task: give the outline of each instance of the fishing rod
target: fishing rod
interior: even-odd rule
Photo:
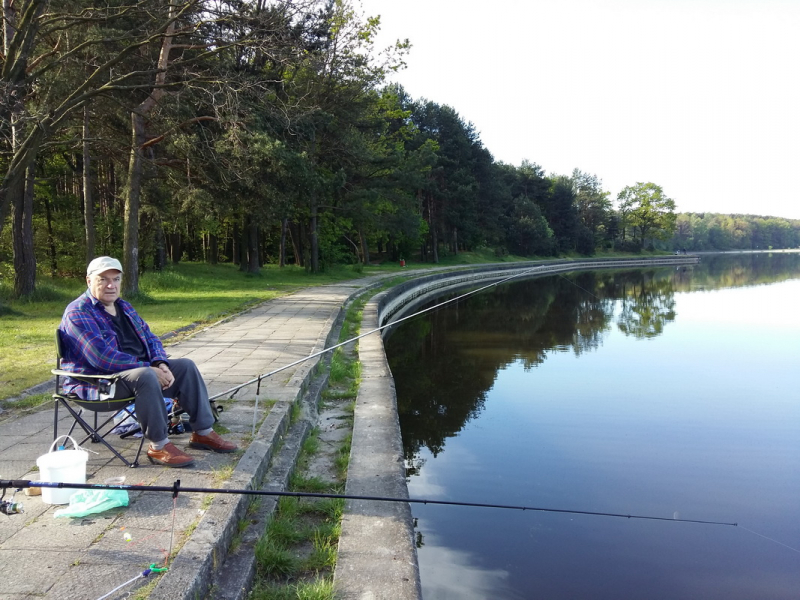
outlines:
[[[255,435],[258,407],[259,407],[262,381],[278,373],[358,340],[404,321],[418,316],[469,296],[527,274],[534,271],[546,271],[555,269],[552,265],[537,265],[515,274],[463,294],[378,327],[359,335],[306,356],[266,373],[262,374],[243,383],[209,397],[209,402],[225,396],[231,399],[242,389],[254,383],[257,383],[253,413],[252,435]]]
[[[179,479],[171,486],[125,485],[32,481],[28,480],[0,480],[0,488],[10,488],[21,489],[33,487],[102,490],[118,490],[160,492],[172,493],[174,498],[180,493],[212,493],[260,496],[277,496],[282,497],[338,499],[456,506],[542,512],[646,520],[729,526],[737,527],[738,523],[653,516],[555,508],[455,501],[414,498],[406,498],[325,493],[276,491],[244,489],[189,487],[181,487]]]
[[[266,373],[260,375],[234,387],[211,396],[208,400],[215,400],[224,396],[232,397],[243,388],[254,383],[260,384],[262,380],[309,360],[334,350],[404,321],[434,310],[472,295],[528,274],[534,271],[544,271],[553,270],[553,265],[537,265],[479,288],[449,299],[437,304],[373,329],[347,340],[325,348]]]

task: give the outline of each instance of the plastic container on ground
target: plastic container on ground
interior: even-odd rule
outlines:
[[[86,466],[88,458],[88,452],[79,448],[73,438],[69,436],[61,436],[51,443],[49,452],[39,457],[36,462],[39,469],[40,481],[68,483],[86,483]],[[42,502],[49,504],[68,504],[72,494],[79,490],[74,489],[42,487]],[[63,437],[72,442],[73,449],[55,450],[58,443]]]

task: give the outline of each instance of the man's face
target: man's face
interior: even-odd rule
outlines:
[[[109,306],[113,304],[120,296],[120,289],[122,276],[121,272],[115,269],[111,269],[101,273],[87,276],[87,284],[92,295],[104,305]]]

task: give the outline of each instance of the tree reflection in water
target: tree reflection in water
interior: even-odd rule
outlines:
[[[415,474],[420,467],[419,450],[426,446],[434,457],[443,450],[447,438],[458,434],[466,423],[480,414],[488,391],[493,385],[498,371],[520,361],[527,370],[541,364],[551,352],[571,351],[577,355],[599,348],[606,332],[615,325],[626,335],[644,339],[660,336],[667,324],[676,319],[674,292],[764,284],[784,280],[800,269],[798,255],[755,255],[706,256],[698,266],[690,267],[584,272],[521,281],[494,288],[437,311],[408,321],[392,332],[386,343],[386,352],[397,387],[398,406],[408,475]],[[443,301],[439,298],[428,305]]]

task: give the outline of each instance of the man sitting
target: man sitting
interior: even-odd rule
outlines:
[[[117,259],[105,256],[92,259],[87,268],[87,291],[67,306],[60,327],[65,348],[61,368],[79,373],[92,374],[119,374],[111,399],[134,397],[136,416],[149,443],[147,454],[151,461],[170,467],[186,467],[195,461],[168,440],[168,417],[163,397],[178,397],[181,406],[189,415],[192,432],[189,447],[228,453],[236,450],[236,446],[213,431],[214,416],[211,409],[205,384],[194,362],[189,359],[168,359],[161,342],[129,303],[120,298],[122,267]],[[99,393],[96,387],[69,379],[64,388],[87,400],[98,400]]]

